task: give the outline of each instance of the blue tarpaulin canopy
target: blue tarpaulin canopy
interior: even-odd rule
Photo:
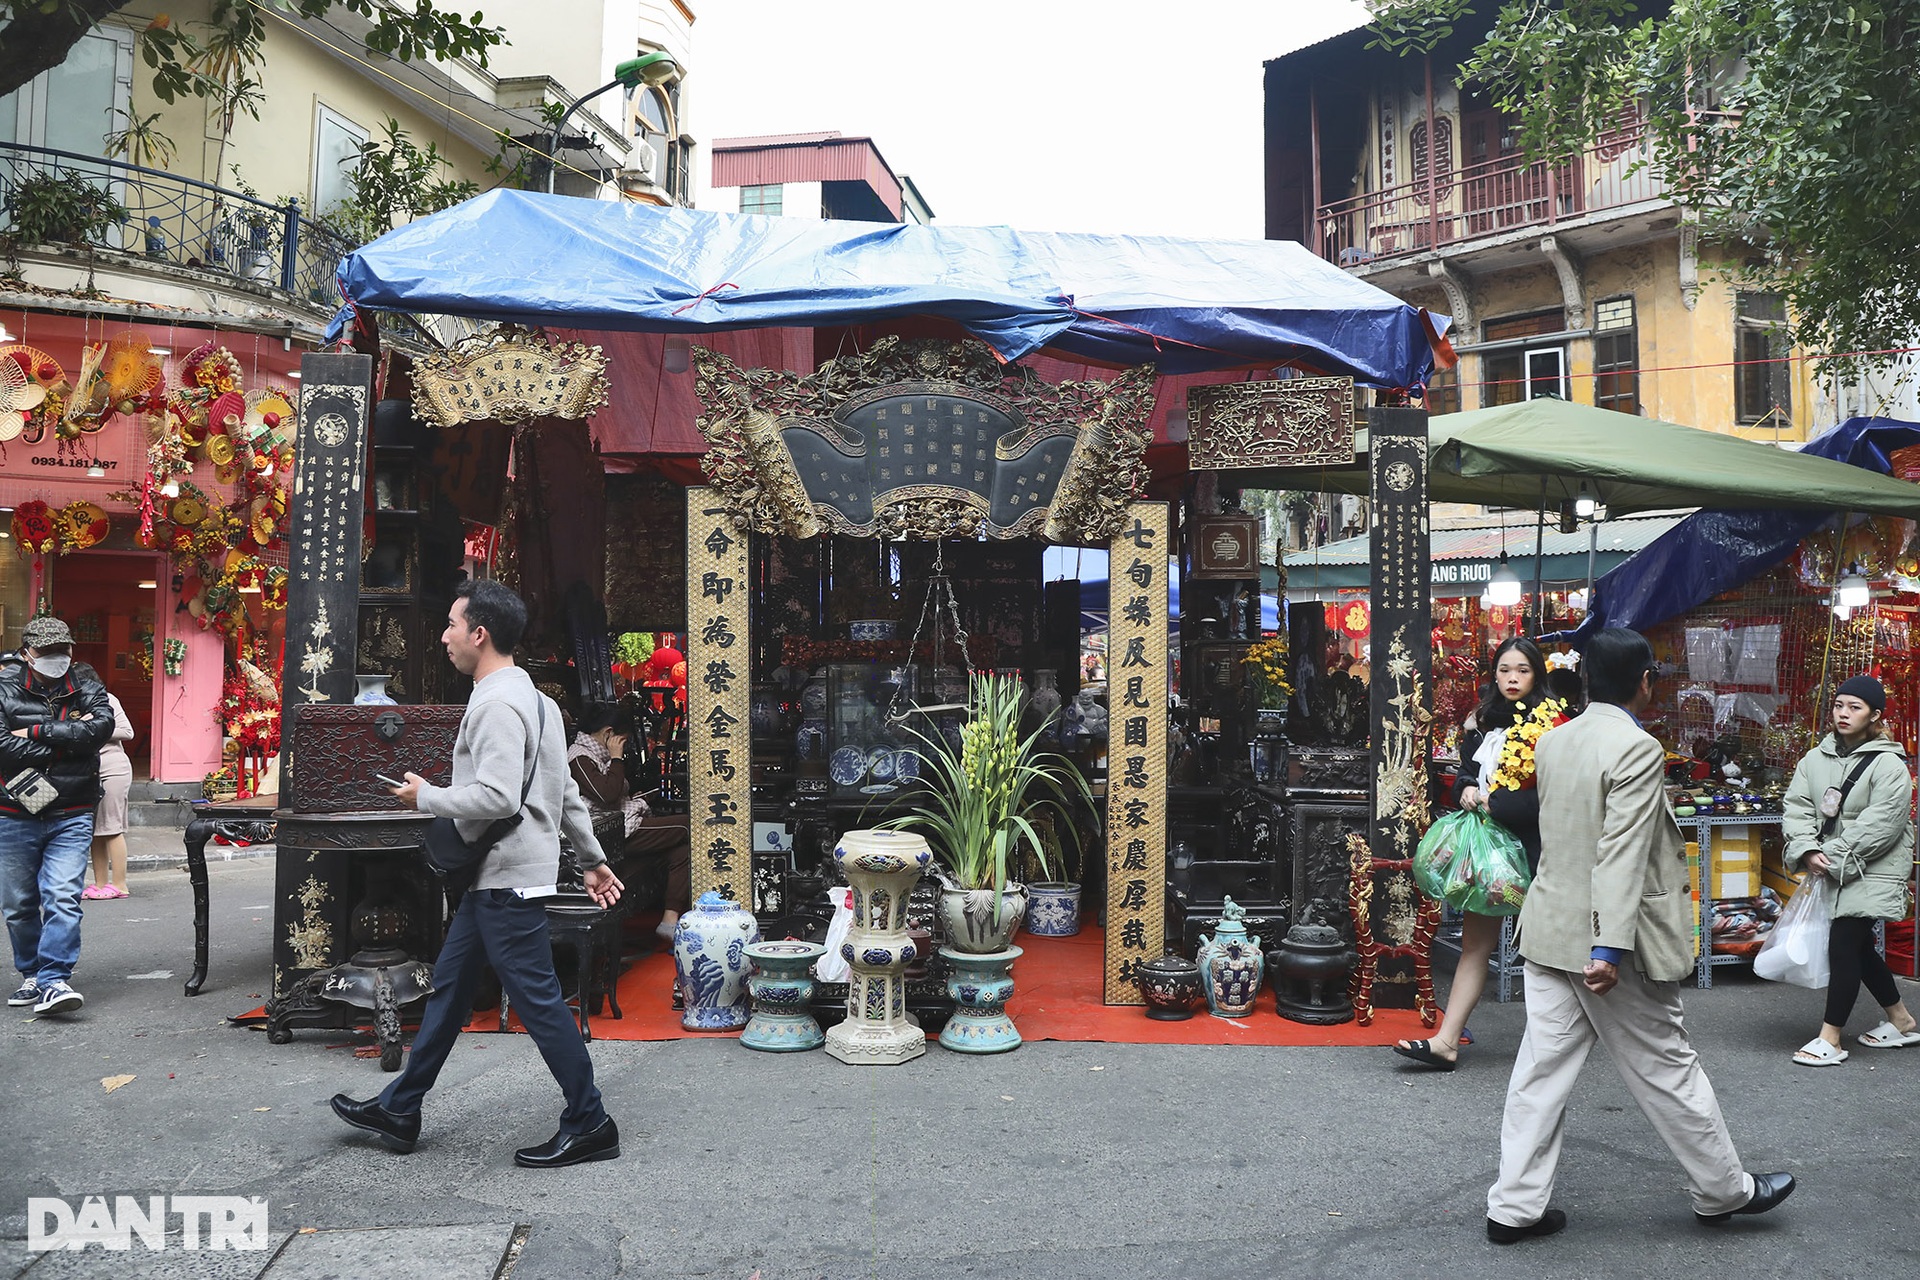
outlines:
[[[1601,627],[1645,628],[1675,616],[1753,578],[1786,558],[1808,534],[1834,517],[1837,512],[1766,509],[1700,510],[1597,581],[1591,610],[1577,629],[1555,636],[1580,643]],[[1920,442],[1920,424],[1857,416],[1808,443],[1800,452],[1886,474],[1892,471],[1891,452]]]
[[[1041,349],[1118,367],[1148,363],[1169,374],[1291,363],[1381,388],[1425,385],[1434,360],[1428,329],[1443,335],[1449,321],[1424,314],[1288,241],[1190,240],[736,215],[498,189],[399,228],[345,257],[338,268],[339,285],[351,306],[568,328],[668,333],[784,326],[823,327],[914,315],[948,318],[1011,361]],[[349,313],[341,312],[328,335],[338,337]]]

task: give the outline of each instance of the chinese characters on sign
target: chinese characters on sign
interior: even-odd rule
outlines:
[[[691,886],[694,897],[712,889],[735,901],[750,902],[751,823],[748,659],[747,648],[750,631],[748,534],[736,528],[719,494],[705,487],[687,490],[687,616],[688,778],[692,849]]]
[[[287,706],[308,702],[351,702],[354,692],[354,658],[361,579],[363,497],[372,357],[357,355],[310,355],[303,358],[292,503],[287,624],[288,666],[284,688]]]
[[[1374,408],[1369,417],[1371,491],[1374,519],[1370,547],[1374,575],[1371,629],[1370,734],[1373,780],[1372,812],[1367,847],[1379,891],[1362,894],[1367,930],[1383,944],[1373,948],[1372,1003],[1384,1007],[1413,1007],[1420,990],[1431,936],[1422,941],[1413,905],[1418,902],[1407,868],[1424,825],[1431,658],[1430,632],[1427,414],[1419,409]]]
[[[1103,1000],[1108,1005],[1142,1004],[1138,966],[1161,955],[1165,903],[1168,620],[1169,588],[1167,577],[1170,519],[1165,503],[1131,503],[1111,546],[1110,653],[1117,655],[1108,684],[1110,738],[1107,801],[1107,921]]]

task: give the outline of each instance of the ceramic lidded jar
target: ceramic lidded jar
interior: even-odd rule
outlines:
[[[1156,1020],[1185,1020],[1191,1018],[1194,1008],[1202,999],[1202,982],[1199,968],[1195,963],[1179,955],[1167,955],[1138,966],[1139,983],[1146,1002],[1146,1017]]]
[[[1202,935],[1197,955],[1197,962],[1210,1012],[1215,1016],[1233,1018],[1249,1016],[1260,989],[1264,968],[1259,938],[1248,936],[1244,923],[1245,910],[1230,897],[1224,899],[1222,917],[1213,936]]]
[[[683,1001],[682,1026],[690,1030],[733,1030],[745,1026],[750,1016],[747,980],[753,963],[746,953],[747,945],[761,940],[756,918],[740,904],[709,890],[679,919],[674,932],[675,980]]]

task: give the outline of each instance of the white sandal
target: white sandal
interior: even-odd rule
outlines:
[[[1850,1056],[1846,1050],[1837,1048],[1822,1038],[1817,1036],[1794,1053],[1792,1060],[1795,1064],[1813,1067],[1822,1067],[1840,1065]]]
[[[1920,1029],[1903,1033],[1889,1021],[1884,1021],[1868,1032],[1857,1037],[1860,1043],[1869,1047],[1880,1048],[1898,1048],[1920,1044]]]

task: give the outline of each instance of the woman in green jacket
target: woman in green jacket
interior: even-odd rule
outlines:
[[[1839,1065],[1849,1056],[1841,1045],[1841,1034],[1863,983],[1886,1013],[1883,1022],[1858,1038],[1861,1044],[1882,1049],[1920,1044],[1920,1025],[1902,1002],[1888,966],[1874,947],[1874,921],[1905,918],[1914,847],[1912,804],[1913,782],[1900,745],[1884,733],[1885,692],[1879,681],[1862,674],[1840,684],[1832,705],[1833,732],[1799,762],[1783,805],[1784,863],[1790,871],[1801,865],[1835,885],[1829,946],[1830,978],[1821,1032],[1793,1055],[1794,1063],[1811,1066]],[[1808,878],[1801,888],[1806,892],[1824,883]]]

